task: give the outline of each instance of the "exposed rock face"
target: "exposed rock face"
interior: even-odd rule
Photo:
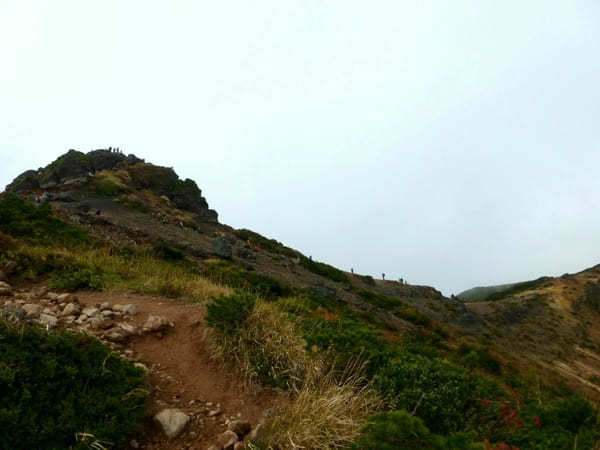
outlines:
[[[217,213],[209,208],[207,203],[196,183],[191,179],[180,180],[173,169],[149,164],[134,156],[100,149],[92,151],[86,154],[75,150],[70,150],[46,167],[38,171],[32,170],[27,171],[20,175],[10,184],[6,188],[7,192],[24,193],[39,189],[54,191],[58,189],[70,189],[87,185],[92,176],[97,172],[109,170],[125,170],[132,184],[128,187],[132,189],[147,189],[158,195],[168,198],[177,208],[193,213],[198,222],[216,222],[218,217]],[[61,196],[60,192],[54,194]]]

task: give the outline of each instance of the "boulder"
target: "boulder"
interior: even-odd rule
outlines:
[[[241,442],[238,442],[234,445],[233,450],[241,450],[245,448],[245,443]]]
[[[215,237],[217,238],[212,239],[211,244],[213,252],[216,256],[226,259],[231,259],[232,255],[232,247],[230,243],[224,238],[220,237]]]
[[[233,450],[235,445],[239,440],[238,435],[231,430],[227,430],[217,436],[217,440],[218,446],[224,450]]]
[[[73,303],[68,303],[60,314],[62,316],[76,315],[78,316],[79,315],[81,310],[79,306]]]
[[[12,295],[12,287],[7,283],[3,281],[0,281],[0,296],[8,296]]]
[[[106,324],[106,319],[103,317],[99,316],[97,317],[91,317],[88,322],[90,326],[90,328],[96,330],[100,329],[104,329]]]
[[[88,307],[83,309],[82,313],[88,316],[89,317],[93,317],[97,315],[99,315],[101,309],[93,307]]]
[[[126,315],[135,315],[136,313],[136,309],[135,305],[131,304],[127,304],[123,306],[121,312]]]
[[[252,429],[251,425],[248,421],[242,420],[233,420],[228,423],[228,428],[235,433],[242,440]]]
[[[126,336],[130,336],[135,334],[137,333],[137,329],[135,325],[130,324],[126,323],[119,323],[118,327],[122,329]]]
[[[42,312],[42,306],[38,304],[24,304],[22,308],[26,313],[28,317],[38,317]]]
[[[126,332],[121,328],[117,326],[116,326],[106,330],[103,334],[103,337],[108,340],[114,342],[120,342],[124,341],[127,337]]]
[[[178,409],[173,408],[171,409],[164,409],[154,416],[154,420],[160,425],[165,435],[169,438],[173,438],[179,435],[190,420],[190,417],[182,411]]]
[[[38,323],[47,327],[48,328],[55,328],[57,325],[58,319],[54,316],[49,314],[41,313],[39,319],[38,318]]]
[[[156,316],[150,315],[142,328],[146,331],[154,332],[163,331],[171,327],[174,327],[174,325],[171,321],[166,318],[162,316]]]

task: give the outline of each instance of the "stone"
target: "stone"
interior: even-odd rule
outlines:
[[[136,309],[135,305],[131,304],[126,304],[128,305],[124,305],[121,311],[126,315],[135,315],[136,313]]]
[[[79,306],[73,303],[68,303],[64,308],[62,311],[60,315],[62,316],[75,315],[79,315],[81,310]]]
[[[97,315],[101,312],[100,311],[98,308],[94,307],[88,307],[83,309],[82,313],[88,316],[88,317],[92,317]]]
[[[144,364],[139,362],[135,362],[134,365],[134,367],[142,369],[145,373],[149,372],[149,368]]]
[[[105,302],[100,305],[101,312],[102,311],[109,310],[110,308],[110,304],[107,302]]]
[[[91,317],[89,320],[89,325],[91,329],[103,329],[105,325],[106,319],[103,317]]]
[[[243,420],[234,420],[229,422],[228,426],[229,430],[230,430],[236,433],[241,440],[252,430],[251,424],[247,421]]]
[[[182,411],[175,408],[165,409],[154,416],[154,420],[160,425],[165,435],[169,438],[173,438],[179,435],[183,430],[191,418]]]
[[[119,328],[121,328],[126,335],[129,336],[133,335],[137,333],[137,329],[135,325],[130,324],[126,323],[119,323]]]
[[[212,445],[208,447],[207,450],[220,450],[217,446],[213,445]]]
[[[104,338],[111,341],[116,342],[121,342],[125,340],[127,336],[126,335],[124,331],[119,327],[115,326],[106,330],[103,334]]]
[[[41,286],[36,288],[31,291],[31,295],[36,298],[41,298],[46,296],[48,292],[48,288],[45,286]]]
[[[111,310],[104,310],[100,312],[103,317],[111,317],[115,315],[115,312]]]
[[[243,450],[245,447],[245,443],[241,442],[238,442],[234,445],[233,450]]]
[[[72,300],[72,294],[66,293],[62,294],[59,294],[57,297],[57,301],[62,302],[71,302]]]
[[[221,414],[221,412],[218,408],[217,410],[213,410],[209,411],[208,416],[211,417],[217,416]]]
[[[121,312],[124,306],[124,305],[119,304],[115,304],[115,306],[114,304],[112,308],[114,312],[115,311]]]
[[[58,298],[58,294],[53,292],[47,292],[46,297],[51,300],[56,301]]]
[[[171,321],[166,318],[162,316],[156,316],[150,315],[147,320],[143,327],[145,331],[155,332],[164,330],[170,327],[174,327],[174,325]]]
[[[26,304],[22,306],[22,309],[26,312],[28,317],[38,317],[42,312],[42,306],[38,304]]]
[[[226,430],[226,431],[222,433],[217,436],[217,440],[218,446],[224,450],[233,450],[235,445],[239,440],[237,434],[230,430]]]
[[[88,320],[88,316],[84,314],[82,314],[76,319],[76,323],[81,325],[82,324]]]
[[[8,296],[12,295],[12,287],[7,283],[3,281],[0,281],[0,296]]]
[[[63,322],[67,325],[70,325],[74,323],[76,318],[76,317],[72,315],[70,315],[62,317]]]
[[[216,238],[212,239],[211,244],[213,252],[215,255],[225,259],[231,259],[232,255],[232,247],[230,243],[226,239],[221,237]]]
[[[57,325],[58,320],[55,316],[47,314],[42,313],[38,319],[38,323],[47,327],[48,328],[55,328]]]

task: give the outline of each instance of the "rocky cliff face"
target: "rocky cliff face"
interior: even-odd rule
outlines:
[[[199,222],[217,222],[217,212],[209,208],[207,203],[196,183],[191,179],[180,180],[173,169],[152,165],[133,155],[127,155],[114,151],[99,149],[86,154],[75,150],[70,150],[47,166],[38,170],[29,170],[20,175],[6,187],[6,191],[22,194],[47,192],[52,193],[75,189],[81,191],[113,197],[132,191],[147,190],[160,197],[166,197],[179,209],[192,213]],[[103,187],[98,190],[98,182],[101,178]]]

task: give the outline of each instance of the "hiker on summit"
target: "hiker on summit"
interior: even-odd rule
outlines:
[[[385,273],[382,273],[382,280],[385,280]]]
[[[352,267],[351,269],[351,273],[354,274],[354,271]]]

